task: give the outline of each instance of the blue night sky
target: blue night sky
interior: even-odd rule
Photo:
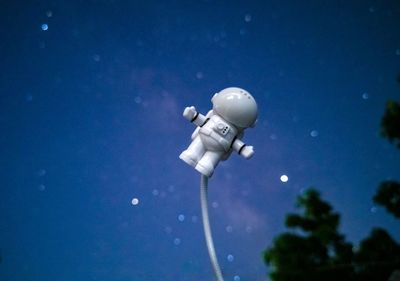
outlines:
[[[238,86],[247,89],[259,103],[259,118],[257,126],[246,131],[244,140],[255,147],[255,156],[248,161],[235,154],[228,161],[220,164],[209,183],[210,214],[217,253],[226,280],[267,280],[268,269],[262,261],[262,252],[284,228],[284,214],[295,210],[295,198],[312,185],[342,214],[341,231],[355,244],[368,235],[373,226],[384,227],[399,242],[400,223],[380,207],[374,206],[372,198],[380,182],[387,179],[400,179],[400,151],[379,136],[379,127],[386,100],[400,98],[396,77],[400,72],[400,5],[394,1],[254,1],[245,2],[221,1],[1,1],[0,6],[0,184],[0,281],[89,281],[177,281],[214,280],[206,249],[201,221],[199,195],[199,174],[179,159],[178,155],[188,146],[194,126],[182,117],[183,107],[193,105],[204,114],[211,108],[211,95],[227,86]],[[284,174],[290,178],[285,184],[279,180]]]

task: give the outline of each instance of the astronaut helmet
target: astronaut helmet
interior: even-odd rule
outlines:
[[[254,127],[256,122],[258,113],[257,106],[256,102],[249,92],[243,89],[236,87],[230,87],[224,89],[218,93],[215,94],[212,99],[213,106],[213,110],[219,115],[227,121],[236,126],[242,128]]]

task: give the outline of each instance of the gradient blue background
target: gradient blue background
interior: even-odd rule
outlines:
[[[263,264],[261,252],[271,244],[273,237],[284,230],[283,222],[286,213],[294,210],[295,198],[308,187],[315,186],[342,216],[341,230],[354,244],[367,235],[373,226],[385,227],[399,242],[400,224],[383,209],[373,205],[372,198],[380,182],[387,179],[400,179],[400,151],[379,136],[379,126],[385,103],[390,98],[399,99],[399,88],[395,79],[400,70],[400,4],[396,1],[18,1],[0,1],[0,257],[0,280],[61,281],[68,280],[141,281],[212,280],[212,273],[203,236],[199,204],[199,174],[177,157],[189,144],[193,126],[181,116],[184,106],[194,105],[205,114],[211,106],[210,97],[226,86],[240,86],[251,92],[259,104],[259,121],[257,127],[246,132],[245,141],[255,146],[256,155],[249,162],[236,155],[220,165],[210,181],[210,212],[216,248],[226,280],[267,280],[267,267]],[[290,180],[283,184],[279,177],[287,174]],[[139,204],[131,205],[132,198],[139,198]]]

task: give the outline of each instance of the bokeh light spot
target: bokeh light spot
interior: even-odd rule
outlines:
[[[246,14],[244,18],[245,22],[250,22],[252,20],[252,16],[250,14]]]
[[[39,177],[42,177],[46,175],[47,171],[44,169],[40,169],[37,174]]]
[[[135,103],[138,104],[142,103],[142,98],[140,96],[136,96],[134,99]]]
[[[275,134],[271,134],[270,137],[271,140],[277,140],[277,135]]]
[[[139,199],[137,198],[133,198],[131,202],[133,206],[134,205],[135,206],[139,204]]]
[[[170,226],[166,226],[165,229],[164,229],[167,234],[171,234],[172,232],[172,228]]]
[[[92,57],[95,62],[99,62],[101,58],[100,59],[100,55],[96,54],[95,53]]]
[[[252,231],[252,227],[250,226],[246,226],[246,229],[245,229],[247,233],[251,233]]]

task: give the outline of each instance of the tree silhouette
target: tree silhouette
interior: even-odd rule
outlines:
[[[399,183],[395,181],[386,181],[381,183],[376,194],[373,199],[375,203],[379,204],[383,206],[387,209],[387,211],[393,214],[396,218],[400,218],[400,183]]]
[[[359,249],[355,256],[355,261],[357,276],[357,280],[379,281],[384,280],[388,280],[393,271],[400,268],[400,245],[395,242],[385,230],[378,228],[374,228],[369,237],[361,241]]]
[[[372,280],[370,281],[388,280],[391,273],[400,268],[400,245],[395,242],[384,229],[374,228],[369,237],[363,240],[360,244],[360,248],[355,258],[359,280]],[[383,206],[389,212],[397,218],[400,218],[400,183],[392,180],[381,182],[373,199],[375,203]],[[394,101],[388,101],[386,105],[386,109],[381,121],[381,135],[386,138],[398,148],[400,148],[400,104]],[[400,84],[400,76],[398,76],[398,81]]]
[[[346,241],[343,235],[338,232],[340,218],[339,214],[333,211],[329,203],[321,199],[320,194],[313,188],[298,197],[298,207],[304,211],[300,214],[287,214],[285,225],[293,231],[284,233],[275,238],[271,247],[264,252],[264,260],[272,269],[270,276],[273,281],[322,281],[338,280],[355,281],[386,281],[394,270],[400,268],[400,246],[385,230],[378,228],[373,229],[370,236],[361,241],[358,251],[353,251],[352,245]]]
[[[311,189],[298,197],[298,207],[303,210],[303,214],[289,214],[286,218],[286,226],[301,233],[285,233],[275,238],[273,246],[264,252],[264,259],[267,264],[272,266],[271,279],[277,281],[286,281],[295,280],[300,281],[327,280],[335,280],[342,279],[347,280],[352,277],[353,271],[351,267],[342,267],[338,265],[350,263],[353,256],[351,244],[345,242],[344,236],[338,233],[338,228],[340,220],[339,214],[332,211],[332,207],[327,202],[322,200],[319,193],[315,189]]]
[[[397,279],[400,274],[400,246],[384,229],[374,228],[369,236],[360,242],[358,250],[354,251],[352,245],[345,241],[345,237],[338,232],[340,218],[339,214],[333,211],[329,203],[321,199],[320,195],[315,189],[311,189],[299,196],[297,202],[299,208],[304,211],[300,214],[287,214],[285,225],[293,231],[284,233],[275,238],[271,247],[264,251],[264,260],[271,268],[270,276],[273,281],[326,281],[335,280],[358,281],[384,281]],[[400,183],[390,180],[381,183],[373,199],[375,203],[383,206],[397,218],[400,218]],[[381,135],[400,148],[400,104],[390,100],[386,106],[385,112],[381,121]],[[398,80],[400,84],[400,75]]]
[[[395,144],[397,148],[400,148],[400,103],[393,101],[387,101],[386,108],[384,114],[381,121],[381,132],[382,136],[388,139],[391,143]],[[383,206],[391,213],[396,217],[400,219],[400,183],[393,181],[386,181],[381,183],[375,196],[374,197],[374,202]],[[400,76],[398,76],[397,80],[400,85]]]
[[[386,105],[386,109],[383,117],[381,121],[381,132],[382,136],[386,138],[391,142],[395,144],[399,149],[400,147],[400,129],[399,131],[400,125],[400,104],[394,101],[388,101]]]

